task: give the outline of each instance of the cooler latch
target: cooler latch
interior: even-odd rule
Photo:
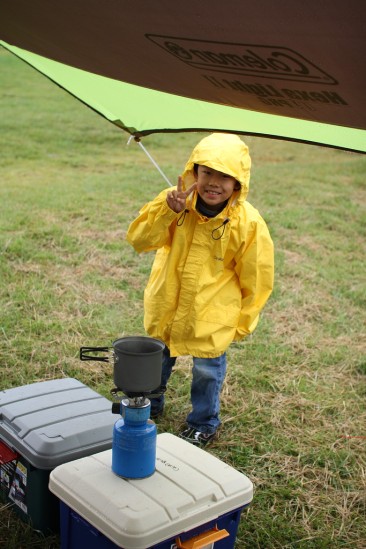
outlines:
[[[0,465],[3,465],[18,458],[18,453],[14,451],[5,444],[4,442],[0,441]]]
[[[216,526],[215,528],[200,534],[182,542],[178,536],[176,539],[176,543],[177,549],[209,549],[213,548],[215,542],[220,540],[231,535],[225,529],[219,530]]]

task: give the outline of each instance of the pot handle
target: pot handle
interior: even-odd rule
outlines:
[[[92,361],[90,360],[105,362],[109,362],[109,360],[108,356],[103,357],[99,356],[91,356],[87,353],[94,352],[103,352],[108,353],[110,349],[109,347],[81,347],[80,350],[80,360],[85,361]]]

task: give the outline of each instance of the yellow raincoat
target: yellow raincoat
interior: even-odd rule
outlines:
[[[200,142],[193,151],[182,177],[187,189],[194,181],[193,164],[201,164],[235,177],[241,184],[241,189],[233,192],[224,210],[212,218],[205,217],[196,210],[197,191],[192,192],[187,199],[185,212],[177,214],[170,209],[166,201],[166,195],[173,189],[166,189],[141,209],[140,214],[129,227],[127,239],[137,252],[157,251],[144,297],[145,315],[144,324],[148,335],[161,339],[169,348],[172,356],[188,355],[212,358],[222,354],[233,340],[240,340],[253,331],[258,323],[260,312],[272,292],[274,271],[273,244],[266,225],[258,211],[245,200],[248,193],[251,161],[247,147],[239,137],[226,134],[212,134]]]

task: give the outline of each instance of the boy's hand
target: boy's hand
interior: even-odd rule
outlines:
[[[196,182],[187,190],[183,192],[183,182],[181,177],[179,175],[178,179],[177,190],[174,190],[168,193],[166,199],[168,206],[176,213],[180,213],[185,209],[186,203],[186,199],[189,195],[196,187]]]

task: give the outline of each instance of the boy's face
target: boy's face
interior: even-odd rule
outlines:
[[[196,175],[197,191],[200,197],[208,209],[215,210],[220,208],[221,204],[230,198],[234,190],[240,190],[240,184],[233,177],[208,167],[203,165],[198,165]]]

